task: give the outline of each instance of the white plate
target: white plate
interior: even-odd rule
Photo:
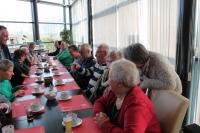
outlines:
[[[74,125],[73,123],[72,126],[73,128],[81,125],[82,123],[82,119],[78,118],[77,117],[77,121]],[[65,126],[64,121],[62,121],[62,125]]]
[[[36,92],[34,89],[32,92],[32,94],[40,94],[44,93],[44,89],[40,89],[42,90]]]
[[[72,99],[72,96],[70,95],[66,98],[64,98],[64,99],[59,96],[57,99],[57,100],[61,101],[68,100]]]
[[[64,80],[62,83],[59,83],[55,82],[55,86],[64,85],[65,84]]]
[[[59,72],[60,73],[53,73],[54,76],[59,76],[63,74]]]
[[[42,106],[37,110],[31,110],[31,107],[29,108],[31,112],[36,113],[41,111],[45,109],[45,108],[46,107]]]

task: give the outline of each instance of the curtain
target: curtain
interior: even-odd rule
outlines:
[[[72,14],[72,32],[73,36],[74,44],[79,45],[81,45],[83,43],[87,43],[88,41],[88,19],[87,4],[87,0],[79,0],[72,6],[71,10]]]
[[[191,102],[189,109],[188,115],[188,119],[187,124],[189,124],[196,123],[200,125],[200,68],[199,70],[200,66],[200,1],[198,0],[197,0],[194,2],[194,6],[197,8],[194,8],[195,10],[193,14],[194,14],[194,16],[193,20],[195,21],[194,28],[194,35],[192,38],[192,56],[192,61],[191,68],[192,74],[191,79],[190,94],[189,99],[190,97],[190,104]]]
[[[172,63],[175,64],[176,48],[177,21],[177,16],[178,12],[177,7],[177,0],[117,0],[92,0],[93,18],[93,39],[94,47],[98,46],[101,43],[106,43],[113,49],[121,49],[132,43],[140,42],[146,46],[150,50],[160,53],[165,56],[169,58]]]

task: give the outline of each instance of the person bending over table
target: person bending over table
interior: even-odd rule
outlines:
[[[66,42],[62,41],[61,44],[60,48],[61,46],[61,50],[57,56],[56,54],[56,57],[63,65],[69,69],[70,69],[71,65],[73,61],[73,60],[68,50],[68,44]]]
[[[137,43],[135,44],[129,45],[128,47],[124,49],[124,57],[129,60],[135,63],[138,69],[140,70],[141,74],[141,81],[140,86],[142,89],[146,89],[147,88],[152,89],[149,91],[160,90],[172,90],[180,94],[182,93],[182,86],[181,81],[179,77],[171,65],[168,60],[161,55],[157,53],[149,51],[141,44]],[[148,94],[151,96],[152,94],[153,93]]]
[[[17,90],[13,89],[9,80],[11,79],[14,74],[13,71],[14,64],[10,61],[6,59],[2,60],[0,60],[0,95],[2,95],[6,97],[9,101],[13,101],[16,96],[22,96],[24,95],[24,91],[22,90]]]
[[[18,85],[22,85],[25,78],[30,76],[28,76],[30,68],[25,64],[24,65],[24,61],[26,58],[26,54],[23,50],[19,49],[18,49],[14,51],[14,55],[13,59],[14,65],[14,75],[11,80],[11,83],[13,87],[16,87]]]
[[[96,122],[103,132],[104,133],[142,133],[161,133],[160,125],[156,117],[154,109],[152,104],[149,98],[145,95],[141,89],[137,84],[140,82],[139,73],[134,63],[124,59],[120,59],[112,63],[110,67],[109,76],[109,83],[111,90],[107,94],[103,96],[94,103],[94,107],[93,112],[94,113]]]

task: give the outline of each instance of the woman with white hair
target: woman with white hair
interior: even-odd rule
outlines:
[[[172,67],[168,60],[161,55],[157,53],[149,51],[141,44],[137,43],[135,44],[129,45],[124,51],[124,57],[129,60],[135,63],[139,70],[141,70],[141,80],[140,87],[143,89],[150,88],[148,89],[155,90],[172,90],[180,94],[182,93],[182,86],[181,81],[179,77],[175,71]]]
[[[109,78],[109,84],[111,88],[111,91],[96,101],[94,105],[94,110],[93,110],[95,117],[97,123],[104,133],[126,132],[135,133],[160,133],[160,125],[156,117],[153,106],[151,102],[146,95],[142,92],[141,88],[137,86],[140,81],[139,77],[139,73],[135,65],[131,62],[125,59],[121,59],[112,63],[110,67]]]

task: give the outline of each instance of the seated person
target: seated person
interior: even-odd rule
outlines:
[[[108,82],[109,68],[105,69],[103,74],[99,79],[99,81],[97,85],[96,84],[97,90],[92,94],[91,99],[93,99],[93,102],[97,99],[101,97],[102,95],[110,90]],[[108,56],[107,59],[107,66],[109,67],[111,63],[122,58],[122,56],[121,52],[117,51],[111,51]]]
[[[72,64],[71,70],[70,72],[73,77],[78,85],[81,87],[79,88],[85,89],[87,86],[91,77],[91,75],[83,75],[79,73],[76,69],[77,64],[76,66],[77,63],[81,68],[86,69],[87,69],[94,66],[96,62],[92,55],[92,49],[90,45],[88,44],[82,44],[80,47],[80,53],[82,58],[77,62]]]
[[[2,95],[0,95],[0,128],[9,124],[9,115],[8,114],[10,113],[11,105],[9,101]]]
[[[48,53],[48,56],[56,56],[60,51],[60,46],[62,41],[55,41],[54,46],[56,49],[54,52]]]
[[[152,90],[172,90],[180,94],[182,93],[182,86],[181,81],[179,77],[175,71],[172,67],[168,60],[167,60],[161,55],[157,53],[149,51],[141,44],[137,43],[139,44],[134,44],[127,47],[124,51],[124,57],[129,60],[135,63],[137,67],[140,71],[141,73],[140,77],[141,81],[140,86],[143,90],[144,89],[148,88]]]
[[[29,73],[29,69],[30,71],[29,67],[27,67],[24,63],[25,58],[26,60],[26,55],[24,51],[20,49],[18,49],[14,51],[13,61],[14,63],[14,75],[11,80],[11,83],[13,87],[16,87],[18,85],[22,85],[24,80],[24,78],[29,77],[28,75]]]
[[[109,84],[111,88],[111,91],[97,100],[95,102],[93,112],[96,117],[95,118],[97,124],[101,129],[103,133],[123,133],[121,132],[128,133],[161,133],[160,126],[158,121],[154,110],[153,105],[150,100],[143,92],[139,86],[137,85],[140,81],[139,73],[135,65],[131,62],[125,59],[121,59],[112,63],[110,67],[109,78]]]
[[[13,101],[14,97],[18,96],[22,96],[24,93],[24,91],[22,90],[17,90],[13,89],[11,85],[9,80],[11,79],[14,74],[13,71],[14,65],[11,61],[4,59],[5,60],[0,60],[0,95],[2,95],[6,97],[9,101]]]
[[[74,60],[73,63],[77,63],[81,61],[82,58],[79,50],[77,46],[76,45],[72,45],[70,46],[69,47],[69,51]]]
[[[34,59],[30,56],[29,49],[26,47],[21,47],[20,49],[24,51],[26,56],[25,61],[24,59],[24,64],[29,67],[31,67],[32,64],[34,64]]]
[[[29,42],[29,52],[32,57],[36,57],[36,52],[34,50],[36,46],[36,43],[35,42],[31,42],[30,44]]]
[[[97,49],[96,54],[97,61],[95,65],[92,67],[87,69],[85,68],[81,68],[81,66],[77,64],[76,67],[77,70],[80,74],[85,75],[91,75],[91,79],[90,79],[87,87],[84,91],[86,95],[90,100],[92,102],[93,102],[93,98],[91,97],[94,92],[97,91],[98,88],[97,87],[98,82],[100,82],[100,78],[104,72],[105,68],[106,70],[107,68],[106,60],[108,55],[109,49],[108,45],[104,44],[100,44]]]
[[[56,54],[57,59],[66,67],[69,69],[70,68],[73,61],[73,60],[68,50],[68,44],[66,42],[62,41],[60,46],[61,48],[61,50],[57,56]]]

